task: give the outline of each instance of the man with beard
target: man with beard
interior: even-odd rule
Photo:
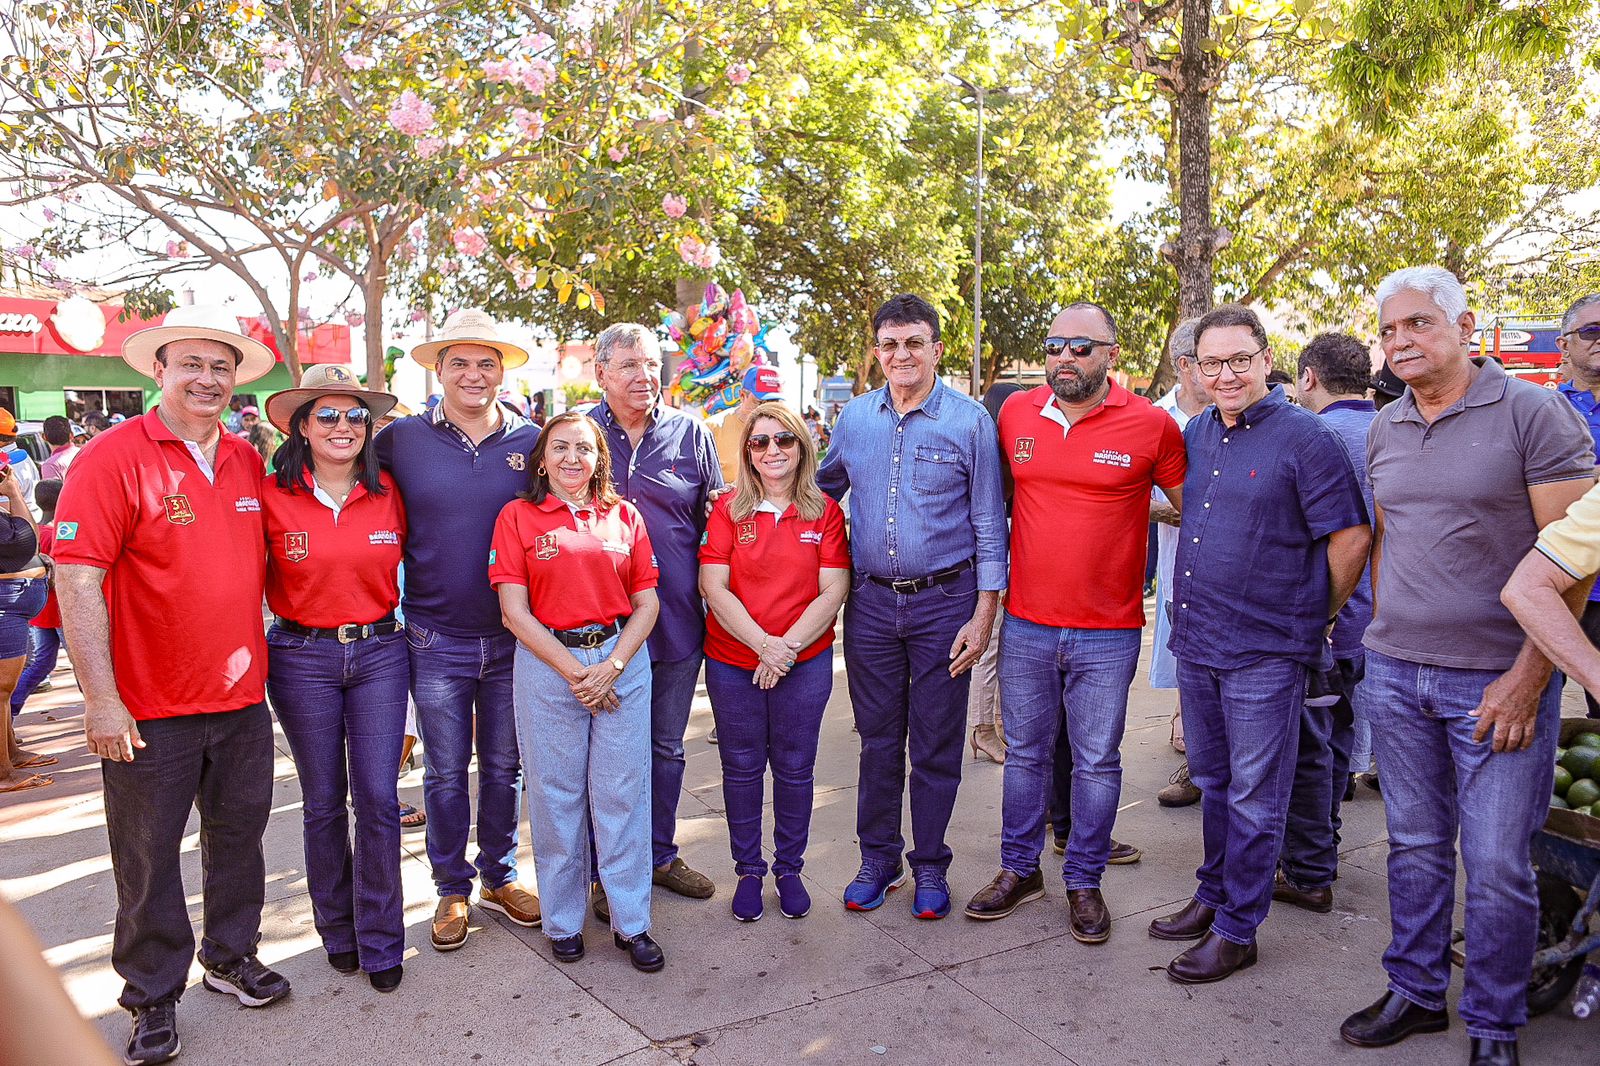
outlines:
[[[1071,933],[1080,943],[1103,943],[1110,935],[1110,919],[1100,889],[1120,794],[1120,753],[1128,696],[1141,648],[1145,538],[1152,488],[1159,486],[1180,511],[1186,462],[1182,435],[1173,419],[1107,377],[1119,353],[1113,316],[1098,304],[1080,301],[1059,313],[1044,344],[1047,385],[1009,398],[1001,412],[999,432],[1014,484],[1010,593],[1000,637],[1001,706],[1009,747],[1004,769],[1001,870],[965,909],[972,919],[997,919],[1045,893],[1039,861],[1044,840],[1044,809],[1062,714],[1072,750],[1072,823],[1063,866]],[[1092,566],[1061,566],[1063,546],[1081,548]]]

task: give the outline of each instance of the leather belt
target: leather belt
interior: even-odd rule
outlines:
[[[913,594],[934,586],[948,583],[963,573],[974,568],[974,561],[969,559],[951,568],[922,577],[911,579],[893,579],[870,575],[865,575],[872,582],[902,594]]]
[[[352,643],[375,636],[395,633],[403,629],[403,624],[391,615],[370,624],[347,624],[332,628],[318,628],[305,626],[287,619],[278,618],[276,624],[286,632],[318,639],[335,639],[342,644]]]
[[[615,622],[603,626],[597,625],[568,630],[552,630],[553,634],[560,643],[569,648],[592,649],[600,647],[604,642],[620,632],[620,626]]]

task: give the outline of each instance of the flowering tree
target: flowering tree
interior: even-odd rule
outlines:
[[[342,298],[329,300],[353,326],[365,324],[368,380],[383,382],[385,306],[416,318],[427,313],[420,300],[459,280],[482,292],[502,275],[516,287],[546,287],[588,306],[599,296],[582,271],[583,249],[559,259],[548,235],[566,216],[596,212],[624,221],[640,215],[629,206],[641,184],[614,173],[614,162],[647,151],[671,158],[684,131],[648,84],[664,52],[696,35],[704,16],[676,0],[570,0],[544,7],[513,0],[404,0],[276,5],[256,0],[181,0],[164,4],[93,0],[68,5],[22,0],[0,17],[0,206],[20,208],[30,232],[11,234],[4,263],[16,271],[71,288],[75,264],[119,263],[90,281],[129,288],[133,310],[158,311],[170,306],[173,276],[210,266],[228,269],[257,297],[296,379],[300,371],[296,339],[313,283],[344,285]],[[613,236],[617,248],[633,242],[625,224]]]

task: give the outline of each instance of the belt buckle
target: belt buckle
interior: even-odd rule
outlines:
[[[366,636],[365,630],[367,626],[352,624],[339,625],[336,631],[336,639],[342,644],[349,644],[358,641]],[[353,630],[353,635],[346,634]]]
[[[900,594],[913,594],[920,591],[919,583],[918,579],[897,579],[891,582],[891,589]]]
[[[601,630],[586,630],[579,634],[583,642],[580,647],[584,649],[591,649],[598,648],[604,642],[604,637]]]

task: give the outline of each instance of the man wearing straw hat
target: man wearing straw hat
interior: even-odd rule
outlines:
[[[427,849],[439,898],[430,939],[439,952],[460,948],[468,937],[469,899],[475,878],[480,881],[479,904],[526,928],[540,925],[539,899],[516,882],[521,780],[511,682],[516,639],[502,626],[498,597],[489,584],[485,565],[498,512],[528,485],[527,457],[538,437],[538,428],[496,401],[505,370],[527,362],[527,351],[505,339],[493,319],[481,310],[463,309],[448,317],[438,338],[413,348],[412,358],[438,375],[443,397],[432,411],[397,420],[376,438],[380,462],[397,483],[408,517],[402,598],[410,656],[411,687],[423,743]],[[477,853],[475,864],[466,857],[473,817],[468,785],[475,740],[478,760]]]
[[[101,757],[107,827],[118,902],[112,953],[113,968],[126,981],[119,1002],[134,1015],[126,1063],[162,1062],[179,1053],[174,1011],[195,952],[179,858],[190,808],[198,808],[202,847],[203,937],[199,952],[206,987],[260,1008],[289,994],[289,982],[256,959],[265,884],[262,838],[271,807],[275,747],[264,692],[267,657],[261,615],[265,568],[260,490],[262,461],[243,439],[223,431],[221,420],[235,386],[263,377],[275,364],[271,349],[240,334],[236,318],[226,310],[194,307],[171,311],[161,326],[142,330],[124,341],[123,360],[161,386],[160,405],[97,436],[77,458],[57,510],[57,589],[85,704],[85,734],[90,751]]]

